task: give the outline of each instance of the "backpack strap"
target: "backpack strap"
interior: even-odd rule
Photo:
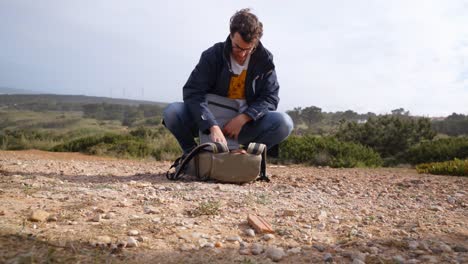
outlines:
[[[261,168],[260,175],[258,179],[259,180],[263,181],[270,182],[270,180],[267,176],[266,171],[266,160],[267,148],[265,144],[257,143],[250,143],[248,146],[246,151],[251,154],[258,155],[262,154]]]
[[[199,145],[195,148],[188,154],[178,163],[178,167],[176,164],[176,169],[175,173],[171,173],[171,175],[168,171],[165,176],[170,180],[176,180],[180,179],[181,176],[183,171],[185,171],[186,167],[189,163],[192,158],[193,158],[199,153],[205,150],[210,146],[213,153],[218,153],[229,152],[228,146],[222,143],[214,142],[210,142]],[[173,165],[172,164],[171,168],[175,166]],[[176,160],[177,163],[180,160]]]

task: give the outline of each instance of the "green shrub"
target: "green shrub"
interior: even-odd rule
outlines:
[[[438,175],[443,175],[464,176],[468,176],[468,160],[463,160],[455,159],[451,161],[428,163],[424,163],[416,166],[416,170],[420,173],[426,173]]]
[[[316,137],[308,135],[304,136],[292,136],[290,137],[280,145],[280,162],[304,163],[314,165],[336,167],[374,167],[382,165],[382,160],[378,153],[367,147],[354,143],[340,141],[333,137]]]
[[[357,143],[370,147],[379,153],[385,160],[385,165],[394,165],[404,161],[405,154],[411,146],[425,140],[430,140],[435,137],[435,132],[432,130],[429,118],[413,118],[408,116],[392,115],[386,115],[367,119],[367,123],[361,124],[354,122],[346,122],[341,125],[336,135],[339,140]]]
[[[468,158],[468,137],[452,137],[450,138],[444,138],[432,141],[423,142],[411,147],[408,151],[407,155],[407,159],[411,164],[415,164],[446,161],[452,160],[456,158],[460,159],[464,159]]]

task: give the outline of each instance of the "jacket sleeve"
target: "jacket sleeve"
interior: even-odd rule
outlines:
[[[251,117],[255,121],[262,117],[270,111],[276,111],[279,101],[278,93],[279,91],[279,84],[277,80],[277,76],[275,70],[273,69],[268,72],[259,76],[255,77],[255,78],[252,84],[252,89],[258,92],[259,94],[253,102],[249,106],[243,113]]]
[[[200,131],[207,134],[209,133],[209,128],[215,125],[218,125],[213,115],[209,109],[206,100],[206,95],[215,84],[216,78],[216,66],[212,55],[210,55],[213,51],[208,50],[202,53],[200,60],[192,72],[187,82],[183,88],[183,98],[184,102],[188,107],[193,119],[197,122]]]

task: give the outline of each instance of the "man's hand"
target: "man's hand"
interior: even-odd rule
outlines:
[[[214,142],[225,143],[223,144],[227,145],[227,142],[225,136],[224,136],[222,131],[220,127],[216,125],[210,128],[210,139]]]
[[[235,117],[225,124],[223,131],[226,136],[233,138],[237,140],[240,132],[243,126],[248,122],[252,120],[248,115],[244,114],[240,114]]]

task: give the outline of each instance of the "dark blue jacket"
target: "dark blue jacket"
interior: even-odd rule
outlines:
[[[200,130],[205,133],[209,133],[209,128],[214,125],[218,125],[213,115],[208,109],[205,97],[206,93],[211,93],[227,97],[231,77],[233,74],[230,63],[231,41],[229,36],[226,41],[218,43],[203,52],[199,61],[183,88],[183,98]],[[267,112],[276,110],[279,100],[278,94],[279,88],[272,54],[259,42],[256,49],[251,55],[247,71],[245,87],[245,94],[248,108],[243,112],[251,117],[254,121],[264,116]]]

